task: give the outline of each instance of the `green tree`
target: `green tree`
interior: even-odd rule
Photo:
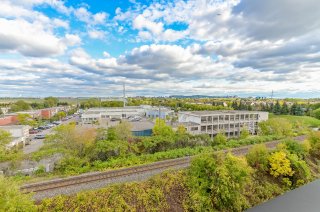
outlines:
[[[114,127],[115,129],[116,137],[121,140],[127,140],[132,137],[132,125],[127,121],[122,120],[119,124]]]
[[[12,138],[10,133],[2,129],[0,129],[0,161],[4,159],[6,155],[7,151],[7,150],[6,146],[11,142]]]
[[[44,106],[47,108],[52,107],[56,107],[59,101],[58,98],[54,97],[46,97],[44,100]]]
[[[281,108],[281,114],[285,115],[289,114],[289,108],[286,102],[284,102]]]
[[[292,131],[292,125],[288,120],[281,118],[273,118],[266,121],[263,121],[259,123],[259,133],[263,135],[270,135],[287,136],[291,136],[293,132]]]
[[[162,119],[157,118],[155,122],[155,123],[154,127],[152,131],[153,131],[153,135],[158,136],[164,136],[166,137],[174,135],[174,133],[171,127],[167,125],[166,124],[164,120]]]
[[[317,109],[311,112],[311,116],[316,118],[319,119],[320,119],[320,108]]]
[[[277,101],[273,108],[273,113],[277,115],[280,115],[281,113],[281,107],[278,99]]]
[[[223,132],[219,132],[214,138],[213,140],[213,144],[216,145],[226,144],[227,140],[227,138]]]
[[[240,139],[245,139],[250,136],[250,133],[247,127],[243,127],[241,130],[240,135]]]
[[[107,140],[114,141],[112,140],[117,140],[118,139],[117,136],[116,132],[115,127],[109,127],[107,130]]]
[[[187,130],[186,132],[186,129],[184,125],[178,125],[177,131],[176,131],[178,135],[182,135],[186,134]]]
[[[19,190],[18,185],[14,182],[0,175],[0,211],[36,211],[36,208],[31,198],[31,195],[22,194]]]
[[[30,109],[30,105],[24,101],[22,100],[20,100],[15,103],[16,104],[11,105],[10,111],[12,112],[25,111]]]
[[[33,126],[33,127],[37,126],[37,122],[30,116],[32,115],[21,113],[20,112],[17,116],[18,123],[22,125],[26,125]]]

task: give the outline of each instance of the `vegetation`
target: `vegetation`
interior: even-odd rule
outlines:
[[[13,181],[6,178],[0,175],[0,211],[36,211],[36,207],[31,199],[31,196],[29,195],[22,194],[19,190],[19,188],[17,184]]]
[[[60,196],[50,199],[46,199],[38,206],[38,210],[43,211],[61,211],[65,210],[76,211],[100,211],[112,210],[145,211],[242,211],[268,200],[289,190],[300,186],[314,179],[319,177],[319,168],[311,153],[314,146],[310,144],[310,148],[304,148],[308,142],[315,144],[320,141],[320,134],[311,134],[309,140],[302,144],[296,143],[294,148],[290,140],[283,141],[275,150],[267,150],[264,145],[258,145],[251,149],[246,157],[236,157],[230,154],[225,155],[209,152],[199,155],[193,160],[189,169],[175,173],[169,171],[160,175],[156,176],[145,182],[114,185],[96,191],[82,192],[73,196]]]

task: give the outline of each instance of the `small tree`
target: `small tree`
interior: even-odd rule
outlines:
[[[240,139],[244,139],[250,136],[250,133],[247,127],[243,127],[241,130],[240,135]]]
[[[164,120],[157,118],[153,129],[153,135],[166,136],[172,136],[174,133],[171,127],[167,125],[166,124]]]
[[[311,112],[311,116],[316,117],[314,118],[320,119],[320,108],[317,109]]]
[[[115,129],[116,137],[121,140],[127,140],[132,137],[132,127],[130,123],[126,121],[124,121],[122,120],[119,124],[115,126]]]
[[[214,137],[213,142],[213,144],[216,145],[226,144],[227,140],[227,138],[224,133],[220,132]]]
[[[176,134],[182,135],[186,134],[186,129],[183,125],[179,125],[176,132],[178,133]]]
[[[249,152],[246,156],[247,161],[250,166],[261,171],[266,172],[268,169],[268,161],[269,153],[265,145],[263,144],[258,144],[260,145],[255,145]]]

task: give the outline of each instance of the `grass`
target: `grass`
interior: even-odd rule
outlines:
[[[320,127],[320,120],[309,116],[302,116],[284,115],[279,115],[269,114],[269,117],[270,119],[275,118],[283,118],[291,122],[292,123],[299,122],[303,124],[304,126],[309,127]]]

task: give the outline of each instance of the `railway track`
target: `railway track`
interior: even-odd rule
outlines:
[[[27,193],[36,192],[34,193],[49,192],[52,190],[61,189],[69,187],[82,185],[105,180],[114,180],[120,178],[142,174],[150,172],[157,170],[176,169],[180,167],[186,167],[190,165],[191,159],[193,157],[183,157],[175,159],[165,160],[149,164],[120,169],[102,172],[98,172],[85,174],[66,178],[62,178],[29,184],[23,185],[20,189],[22,192]],[[235,155],[239,156],[247,154],[254,144],[242,147],[219,151],[225,153],[230,152]],[[265,142],[266,147],[270,149],[275,148],[280,141]],[[305,136],[299,136],[294,139],[298,142],[302,142],[305,138]]]

